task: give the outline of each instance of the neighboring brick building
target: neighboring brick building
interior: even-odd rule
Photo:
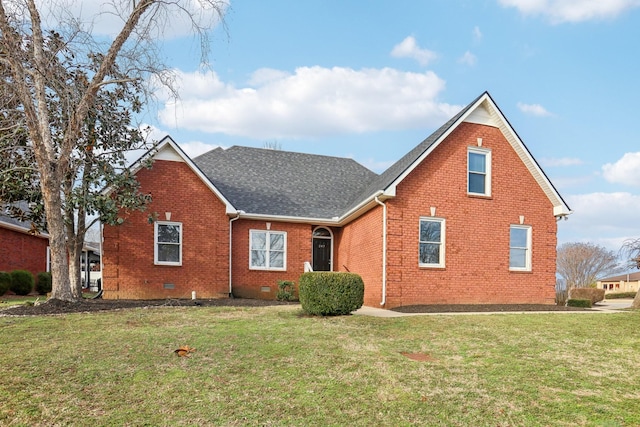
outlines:
[[[242,147],[218,148],[190,160],[168,136],[158,145],[152,169],[136,169],[143,191],[152,193],[153,200],[147,212],[126,214],[123,225],[104,228],[103,265],[104,298],[190,298],[195,291],[197,298],[240,297],[274,298],[279,280],[297,281],[306,264],[316,270],[349,271],[362,275],[365,285],[365,305],[389,308],[411,304],[500,303],[554,303],[555,296],[556,220],[572,213],[487,92],[483,94],[382,174],[378,175],[349,159]]]
[[[26,270],[31,272],[35,276],[41,272],[47,271],[49,236],[46,234],[32,234],[26,223],[21,222],[3,214],[0,214],[0,271],[9,272],[16,270]]]

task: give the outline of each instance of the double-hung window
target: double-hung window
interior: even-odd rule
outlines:
[[[286,232],[274,231],[250,230],[250,269],[271,270],[277,270],[282,271],[286,270]]]
[[[159,221],[155,221],[154,244],[154,263],[160,265],[173,265],[180,266],[182,263],[182,223],[177,222]]]
[[[419,267],[445,268],[445,220],[440,218],[425,217],[420,219],[419,242]]]
[[[510,225],[510,261],[509,266],[511,271],[531,271],[531,226]]]
[[[486,196],[491,196],[491,151],[479,148],[470,148],[468,150],[468,194]]]

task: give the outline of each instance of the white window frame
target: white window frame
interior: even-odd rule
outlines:
[[[446,221],[444,218],[430,217],[420,217],[419,223],[418,234],[418,238],[419,242],[418,247],[418,260],[420,268],[445,268],[445,264],[446,232]],[[422,263],[420,260],[420,245],[423,243],[428,243],[433,244],[439,242],[424,241],[424,242],[420,240],[421,234],[421,226],[423,222],[439,222],[441,225],[440,236],[440,240],[439,263]]]
[[[249,269],[252,270],[275,271],[286,271],[287,267],[287,233],[283,231],[269,230],[259,230],[251,229],[249,235]],[[269,236],[278,234],[282,235],[284,240],[283,245],[283,267],[272,267],[269,265],[270,261],[270,244],[271,240]],[[266,249],[265,264],[264,266],[257,266],[253,265],[252,251],[254,234],[261,233],[265,234]]]
[[[182,266],[183,240],[183,225],[181,222],[161,221],[154,221],[154,265],[178,266]],[[163,242],[158,242],[158,227],[161,225],[168,225],[179,226],[179,243]],[[179,245],[179,259],[177,262],[173,261],[160,261],[158,258],[158,248],[159,244]]]
[[[532,227],[527,225],[510,225],[509,232],[509,271],[525,271],[527,272],[532,270]],[[511,229],[521,229],[526,230],[527,234],[526,235],[527,240],[526,247],[512,246],[511,239]],[[525,257],[525,266],[511,267],[511,250],[513,249],[526,250]]]
[[[474,147],[468,147],[467,154],[467,194],[472,195],[488,197],[492,196],[491,195],[491,162],[491,150]],[[485,182],[485,189],[484,193],[479,193],[470,191],[470,178],[471,174],[481,174],[478,172],[470,170],[470,153],[482,155],[485,157],[485,170],[484,174]]]

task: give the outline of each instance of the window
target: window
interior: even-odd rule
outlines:
[[[420,218],[419,243],[419,267],[445,268],[445,249],[444,244],[445,230],[445,220],[436,218]]]
[[[489,196],[491,195],[491,151],[477,148],[468,148],[468,193],[476,195]]]
[[[518,226],[512,225],[510,228],[510,270],[521,271],[531,271],[531,227],[527,226]]]
[[[182,223],[161,221],[155,221],[155,264],[162,265],[181,265],[182,259]]]
[[[286,270],[286,232],[270,231],[250,230],[250,269],[277,270]]]

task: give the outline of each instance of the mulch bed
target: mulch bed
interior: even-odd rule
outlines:
[[[152,300],[117,300],[87,299],[77,302],[67,302],[59,300],[50,300],[34,306],[23,305],[11,307],[4,309],[0,306],[0,316],[27,316],[50,315],[72,313],[93,312],[133,308],[156,307],[166,307],[173,306],[177,307],[224,306],[251,307],[258,307],[280,305],[290,305],[296,303],[286,302],[261,300],[253,299],[231,298],[227,299],[198,300],[178,299]]]
[[[465,312],[521,312],[544,311],[589,311],[590,309],[578,307],[570,307],[554,305],[536,304],[506,304],[502,305],[494,304],[461,304],[457,305],[449,304],[444,305],[417,305],[398,307],[391,310],[403,313],[436,313]]]
[[[221,306],[244,307],[258,307],[299,304],[295,302],[284,302],[278,301],[238,298],[231,298],[227,299],[196,300],[180,299],[150,300],[117,300],[87,299],[77,302],[66,302],[58,300],[50,300],[33,306],[23,305],[4,308],[0,304],[0,316],[31,316],[104,311],[122,309],[152,307],[184,307]],[[590,309],[551,305],[517,304],[500,305],[490,304],[471,305],[465,304],[458,305],[417,305],[394,308],[393,311],[405,313],[440,313],[463,312],[519,312],[542,311],[585,311]]]

